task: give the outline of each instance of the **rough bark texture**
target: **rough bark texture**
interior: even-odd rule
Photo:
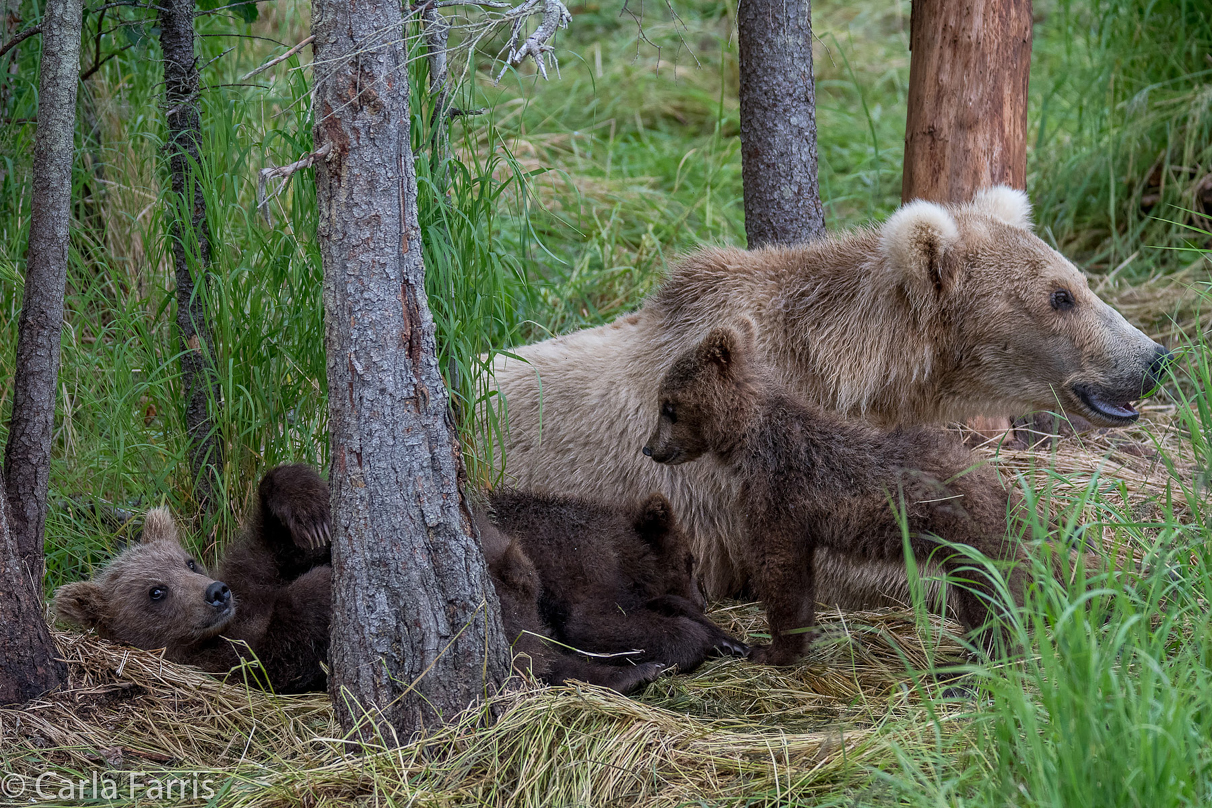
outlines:
[[[1032,38],[1032,0],[914,0],[911,15],[911,59],[902,200],[923,199],[942,203],[967,201],[977,189],[1000,183],[1025,189],[1026,165],[1027,96]]]
[[[163,0],[159,8],[160,40],[164,58],[165,101],[169,141],[166,145],[175,207],[170,211],[172,252],[176,279],[177,323],[181,341],[181,360],[190,461],[195,483],[195,498],[206,513],[211,510],[223,463],[222,446],[208,409],[208,397],[219,407],[221,395],[213,363],[213,343],[203,301],[210,267],[209,235],[200,172],[200,149],[199,82],[194,45],[194,0]]]
[[[767,244],[793,244],[810,240],[824,234],[824,216],[819,196],[810,0],[739,0],[737,19],[740,56],[740,100],[743,190],[746,233],[750,249]]]
[[[365,714],[371,720],[358,731],[359,737],[404,741],[425,727],[450,718],[498,687],[509,671],[509,658],[496,599],[462,489],[463,466],[436,357],[435,331],[425,295],[415,173],[409,138],[409,103],[400,4],[359,4],[313,0],[314,59],[318,67],[313,96],[316,148],[332,145],[326,160],[316,162],[320,244],[323,264],[330,417],[334,587],[330,687],[338,715],[347,730]]]
[[[73,139],[79,70],[82,5],[80,0],[50,0],[44,8],[37,130],[32,170],[34,188],[23,300],[19,321],[12,409],[4,466],[11,507],[10,529],[16,546],[40,591],[43,567],[43,533],[46,516],[52,440],[71,219],[71,174],[74,148]]]
[[[1032,0],[914,0],[911,15],[911,62],[902,192],[903,201],[922,199],[941,203],[966,201],[980,188],[1003,184],[1024,190],[1026,177],[1027,98],[1032,40]],[[978,441],[995,437],[1012,428],[1010,419],[977,417],[968,421]]]
[[[39,595],[40,589],[19,555],[18,547],[8,527],[7,499],[2,478],[0,480],[0,614],[4,615],[0,623],[0,705],[24,703],[62,684],[66,679],[66,666],[59,660],[44,617]]]

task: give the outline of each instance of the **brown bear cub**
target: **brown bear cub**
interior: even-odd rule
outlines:
[[[710,655],[747,653],[747,647],[726,634],[704,614],[705,603],[694,575],[694,562],[689,538],[675,521],[669,501],[657,493],[630,511],[598,505],[579,499],[500,490],[488,499],[492,521],[533,562],[540,584],[537,613],[559,643],[626,667],[656,663],[663,667],[676,666],[683,674],[695,669]]]
[[[53,610],[65,622],[96,630],[103,637],[145,649],[165,648],[166,659],[223,674],[254,655],[260,664],[251,677],[257,685],[285,694],[325,689],[331,603],[328,486],[310,466],[296,465],[273,468],[260,482],[258,501],[241,535],[224,556],[216,580],[181,545],[176,524],[167,508],[155,508],[146,515],[141,543],[122,551],[93,580],[65,585],[56,592]]]
[[[1014,562],[1007,586],[1017,600],[1027,584],[1026,556],[1021,544],[1008,535],[1008,495],[991,469],[981,466],[970,452],[940,431],[907,427],[888,432],[805,405],[775,384],[754,358],[752,325],[742,331],[715,328],[703,342],[676,360],[660,385],[658,425],[642,452],[658,462],[675,466],[711,454],[737,481],[746,530],[741,549],[770,624],[772,643],[752,650],[753,659],[777,665],[791,664],[804,652],[815,624],[815,550],[823,546],[865,561],[904,559],[901,513],[906,523],[910,548],[920,565],[932,559],[959,584],[951,588],[958,617],[966,630],[974,631],[989,621],[992,582],[977,569],[980,564],[940,542],[968,545],[992,559]],[[987,646],[998,634],[990,631],[983,638]]]
[[[626,694],[654,680],[666,667],[660,663],[651,662],[634,665],[611,665],[578,656],[556,644],[549,642],[551,631],[539,615],[538,605],[542,584],[538,571],[517,540],[507,537],[491,523],[483,512],[476,513],[482,546],[499,600],[504,631],[512,644],[514,669],[520,673],[528,672],[542,682],[558,685],[574,679],[609,688]]]

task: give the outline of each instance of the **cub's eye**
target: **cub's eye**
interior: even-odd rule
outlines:
[[[162,599],[166,593],[166,589],[159,587],[153,587],[149,592],[149,598],[154,601],[157,601]]]
[[[661,416],[669,420],[670,423],[676,423],[677,419],[675,408],[672,402],[667,401],[662,404],[661,411]]]
[[[197,571],[197,565],[193,559],[188,559],[186,565],[191,571]]]
[[[1051,294],[1050,301],[1051,307],[1057,311],[1069,311],[1075,307],[1076,302],[1068,289],[1060,289],[1055,291]]]

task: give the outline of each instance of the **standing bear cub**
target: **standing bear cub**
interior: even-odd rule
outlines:
[[[216,580],[181,546],[177,526],[167,508],[155,508],[146,515],[141,542],[121,552],[93,580],[64,585],[57,590],[53,604],[56,615],[65,622],[96,630],[103,637],[144,649],[165,648],[165,659],[221,674],[254,657],[261,665],[251,669],[255,684],[285,694],[325,689],[331,603],[331,567],[329,541],[329,492],[327,484],[308,465],[279,466],[266,474],[259,485],[258,500],[242,534],[223,557]]]
[[[659,422],[642,452],[661,464],[676,465],[712,454],[737,486],[744,520],[742,539],[745,565],[768,617],[772,642],[753,650],[752,658],[772,664],[791,664],[803,653],[810,636],[817,596],[815,554],[823,547],[863,563],[903,560],[902,512],[911,550],[920,565],[932,561],[960,583],[952,589],[958,620],[971,632],[988,623],[995,586],[972,559],[939,541],[970,546],[992,559],[1015,562],[1008,575],[1008,589],[1018,600],[1027,582],[1027,558],[1020,543],[1008,535],[1009,498],[991,469],[977,466],[971,453],[940,431],[906,427],[888,433],[862,422],[848,421],[802,403],[771,380],[767,371],[755,362],[751,324],[744,335],[727,328],[713,329],[699,346],[677,358],[659,386]],[[985,634],[987,644],[997,634]]]

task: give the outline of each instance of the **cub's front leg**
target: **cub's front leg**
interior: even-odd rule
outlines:
[[[756,588],[766,613],[771,635],[770,645],[751,647],[750,658],[758,662],[774,665],[792,665],[801,657],[815,634],[815,598],[814,541],[801,539],[797,541],[787,534],[777,529],[754,534],[760,544],[754,545]]]

